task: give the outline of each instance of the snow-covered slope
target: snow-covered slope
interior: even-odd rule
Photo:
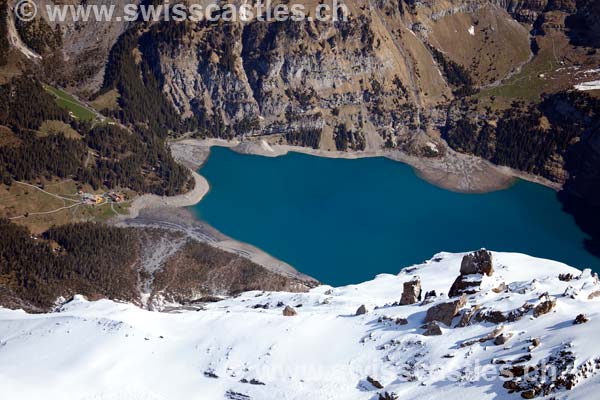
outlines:
[[[252,292],[205,306],[204,310],[166,313],[150,312],[131,305],[105,301],[90,302],[78,297],[49,314],[35,315],[0,308],[0,394],[5,399],[259,399],[399,399],[502,399],[533,395],[537,384],[558,398],[581,399],[595,398],[600,376],[595,374],[600,354],[597,336],[600,331],[600,291],[598,280],[587,270],[583,272],[559,263],[518,254],[493,253],[493,275],[470,275],[467,280],[482,280],[480,291],[467,297],[466,304],[446,296],[461,267],[462,254],[441,253],[425,264],[403,270],[399,275],[382,275],[362,284],[338,288],[322,286],[303,294]],[[479,306],[470,322],[460,313],[449,326],[438,322],[443,335],[425,336],[423,326],[428,308],[455,300],[464,311]],[[517,378],[500,379],[501,369],[519,375],[518,366],[531,366],[549,361],[558,368],[557,377],[550,377],[546,386],[539,384],[539,366],[531,369],[535,382],[528,386]],[[423,293],[435,290],[438,296],[410,305],[398,305],[405,283],[416,275],[420,277]],[[298,315],[283,316],[284,305],[293,307]],[[589,322],[573,324],[578,314],[587,314]],[[493,344],[502,331],[507,339],[506,344]],[[521,385],[520,391],[509,395],[510,385]],[[366,305],[367,314],[354,315],[361,305]],[[576,381],[577,385],[568,392],[565,387]],[[586,378],[578,377],[584,365]],[[563,363],[551,358],[559,353]],[[455,327],[462,318],[464,327]]]

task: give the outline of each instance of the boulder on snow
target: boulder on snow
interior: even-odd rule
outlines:
[[[423,334],[425,336],[437,336],[442,335],[442,331],[440,327],[437,322],[433,321],[429,322],[423,326],[424,331]]]
[[[596,298],[600,297],[600,291],[596,291],[591,293],[588,295],[588,300],[592,300]]]
[[[573,323],[573,324],[577,325],[581,324],[586,323],[589,321],[589,317],[587,315],[583,314],[579,314],[575,319]]]
[[[370,376],[368,376],[367,379],[368,382],[374,387],[378,389],[383,389],[384,387],[379,381],[375,379]]]
[[[438,304],[428,309],[425,319],[425,323],[436,321],[441,322],[448,326],[451,326],[453,318],[457,316],[461,308],[463,308],[466,304],[467,300],[465,294],[458,299],[454,301],[445,303]]]
[[[495,345],[503,345],[505,344],[512,338],[513,334],[511,333],[503,333],[495,337],[494,342]]]
[[[288,316],[286,317],[292,316],[296,316],[297,314],[296,310],[293,308],[289,306],[286,306],[283,311],[283,316]]]
[[[560,281],[569,282],[574,279],[575,279],[574,275],[570,273],[560,273],[558,277]]]
[[[497,287],[492,289],[493,292],[497,294],[501,293],[507,290],[507,286],[505,282],[501,282]]]
[[[363,315],[367,313],[367,309],[365,305],[361,305],[357,310],[355,314],[356,316]]]
[[[556,299],[549,299],[540,303],[536,306],[534,307],[533,314],[536,318],[542,315],[546,314],[550,312],[555,308],[556,304]]]
[[[404,282],[403,287],[403,291],[400,302],[400,305],[407,305],[414,304],[421,300],[421,295],[422,291],[420,277],[415,277],[408,282]]]

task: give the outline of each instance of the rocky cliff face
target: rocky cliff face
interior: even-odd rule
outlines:
[[[356,12],[348,22],[324,23],[304,21],[282,23],[253,21],[246,24],[233,23],[227,24],[186,26],[181,45],[175,50],[167,43],[157,43],[160,53],[160,71],[164,78],[164,91],[182,115],[196,114],[204,118],[218,119],[237,128],[234,134],[267,133],[280,133],[288,131],[318,130],[323,147],[335,149],[334,133],[338,125],[344,124],[346,129],[372,140],[366,140],[366,147],[380,148],[389,135],[408,135],[408,128],[419,129],[418,109],[426,103],[435,104],[450,94],[448,86],[437,72],[432,80],[419,80],[413,70],[413,56],[407,45],[400,45],[399,33],[389,31],[384,20],[375,13]],[[421,43],[419,51],[428,68],[437,71],[430,54]],[[399,25],[405,34],[412,36],[405,26]],[[161,36],[161,28],[157,28],[154,38]],[[429,98],[421,101],[424,91]]]
[[[420,156],[439,157],[444,155],[445,142],[439,137],[456,123],[456,99],[470,98],[480,104],[459,116],[475,121],[507,108],[513,99],[540,102],[542,94],[568,89],[585,77],[568,71],[581,65],[591,68],[600,56],[588,48],[597,29],[598,6],[592,1],[559,0],[486,0],[402,1],[395,3],[370,0],[347,0],[348,21],[317,22],[312,20],[277,22],[250,21],[223,23],[161,22],[144,24],[106,23],[68,23],[60,27],[63,37],[61,50],[42,55],[41,63],[54,72],[49,77],[64,86],[74,86],[81,94],[89,94],[100,89],[108,53],[120,34],[128,29],[136,35],[135,57],[149,67],[163,97],[183,119],[197,119],[189,130],[201,136],[268,136],[270,141],[333,150],[376,150],[394,148]],[[532,172],[562,183],[566,178],[563,153],[555,151],[543,161],[544,168]],[[314,1],[300,1],[308,11],[314,8]],[[55,58],[60,58],[63,68],[56,68]],[[491,157],[473,152],[495,162]]]

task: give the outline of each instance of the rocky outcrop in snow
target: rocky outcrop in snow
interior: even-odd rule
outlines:
[[[495,272],[490,276],[482,274],[479,291],[449,300],[445,295],[430,298],[429,302],[398,305],[398,294],[417,273],[424,291],[446,293],[460,271],[465,254],[440,253],[430,261],[395,275],[384,274],[369,282],[338,288],[319,286],[306,293],[293,293],[253,291],[207,305],[199,311],[174,310],[170,313],[151,312],[131,305],[104,300],[91,302],[79,297],[48,314],[32,315],[0,308],[0,387],[10,399],[153,398],[193,398],[201,393],[203,399],[278,399],[292,398],[368,400],[373,399],[432,399],[443,393],[447,399],[509,399],[567,395],[573,400],[594,398],[599,379],[600,349],[595,338],[600,327],[598,300],[589,295],[600,290],[597,277],[588,270],[580,271],[562,264],[517,254],[492,253]],[[284,304],[302,305],[301,311],[291,319],[282,317]],[[361,305],[370,312],[353,317]],[[507,285],[504,291],[494,291],[503,281]],[[572,296],[561,295],[572,285]],[[588,322],[573,325],[574,320],[583,321],[583,312]],[[565,282],[565,273],[573,276]]]
[[[403,288],[402,296],[400,302],[401,305],[407,305],[414,304],[421,300],[421,295],[422,291],[421,287],[421,283],[420,278],[416,277],[411,280],[404,283]]]
[[[449,291],[449,297],[455,297],[464,294],[473,294],[478,291],[481,284],[482,276],[491,276],[494,270],[491,253],[483,249],[464,256],[464,257],[461,263],[460,274],[455,281]]]

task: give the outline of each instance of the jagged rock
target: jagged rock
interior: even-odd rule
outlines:
[[[510,362],[514,365],[514,364],[518,364],[526,362],[531,361],[532,357],[530,354],[526,354]]]
[[[442,335],[442,331],[439,325],[434,321],[432,321],[423,326],[424,330],[423,335],[426,336],[437,336]]]
[[[478,339],[475,339],[464,342],[460,344],[460,348],[470,346],[477,343],[484,343],[488,341],[496,339],[503,331],[504,330],[504,326],[498,326],[500,327],[496,327],[493,331],[482,337]]]
[[[378,389],[383,389],[384,387],[379,381],[375,379],[370,376],[368,376],[367,379],[368,382],[373,386]]]
[[[437,294],[435,290],[433,290],[428,292],[427,292],[424,297],[423,301],[421,304],[421,305],[425,305],[433,302],[437,296]]]
[[[575,299],[577,295],[579,292],[577,289],[572,286],[568,286],[565,290],[563,294],[564,297],[569,297],[567,298]]]
[[[381,393],[378,395],[378,399],[381,400],[398,400],[398,396],[394,393],[384,392],[386,393]]]
[[[461,275],[456,278],[448,294],[449,297],[455,297],[459,296],[463,294],[469,295],[474,294],[478,292],[481,284],[481,280],[476,278],[478,275]]]
[[[505,344],[512,338],[513,334],[511,333],[503,333],[499,335],[494,339],[494,344],[497,345],[503,345]]]
[[[476,305],[472,306],[471,310],[465,310],[462,315],[457,327],[465,327],[469,325],[474,315],[480,310],[480,306],[479,305]]]
[[[503,387],[509,391],[509,393],[519,390],[519,388],[520,388],[518,383],[514,381],[512,381],[508,380],[510,381],[506,381],[503,383]]]
[[[220,377],[212,370],[208,370],[204,371],[203,375],[208,378],[214,379],[218,379]]]
[[[378,320],[379,323],[393,323],[397,325],[404,325],[408,324],[408,320],[406,318],[400,317],[394,318],[387,316],[380,316]]]
[[[521,397],[525,399],[531,399],[535,398],[537,394],[535,390],[534,389],[531,389],[524,391],[521,393]]]
[[[428,309],[425,319],[425,323],[436,321],[441,322],[448,326],[451,326],[453,318],[458,315],[461,308],[465,306],[467,301],[466,296],[463,295],[458,299],[454,301],[445,303],[438,304]]]
[[[365,305],[361,305],[357,310],[355,314],[356,316],[363,315],[367,313],[367,309]]]
[[[461,263],[460,274],[463,275],[467,275],[480,274],[490,276],[494,273],[492,258],[492,254],[482,248],[481,250],[465,255]]]
[[[544,301],[539,304],[534,308],[533,313],[534,317],[538,317],[542,315],[546,314],[552,311],[556,305],[556,300],[554,299],[550,299],[545,301]]]
[[[225,398],[229,399],[230,400],[249,400],[252,398],[251,397],[245,394],[237,392],[230,390],[228,390],[225,394]]]
[[[531,345],[528,346],[528,351],[531,352],[535,349],[541,345],[541,339],[539,338],[533,338],[530,340],[531,344]]]
[[[483,310],[475,315],[475,319],[479,322],[485,321],[497,324],[507,322],[514,322],[519,320],[532,309],[534,308],[532,304],[526,303],[518,309],[513,310],[509,312],[503,312],[495,310]]]
[[[400,302],[400,305],[407,305],[414,304],[421,300],[421,292],[422,294],[421,282],[418,277],[415,277],[408,282],[404,282],[403,287],[403,291]]]
[[[461,263],[460,274],[451,286],[448,296],[451,297],[455,297],[464,294],[468,295],[477,293],[479,291],[481,283],[481,279],[483,275],[491,276],[493,273],[493,266],[491,253],[483,249],[476,252],[468,254],[464,256]]]
[[[504,292],[507,288],[507,286],[505,282],[503,282],[497,287],[492,289],[493,292],[498,294]]]
[[[297,311],[293,308],[289,306],[286,306],[283,311],[283,316],[289,317],[291,316],[295,316],[297,315]]]
[[[579,314],[575,319],[573,323],[573,324],[577,325],[581,324],[586,323],[589,321],[589,317],[587,315],[583,314]]]
[[[574,279],[574,278],[573,274],[569,273],[564,273],[566,274],[559,274],[559,277],[558,277],[560,281],[569,282]]]
[[[261,386],[267,385],[265,383],[254,378],[250,380],[244,378],[240,380],[240,383],[248,384],[252,385]]]
[[[588,295],[588,300],[592,300],[596,298],[600,297],[600,291],[596,291],[591,293]]]

